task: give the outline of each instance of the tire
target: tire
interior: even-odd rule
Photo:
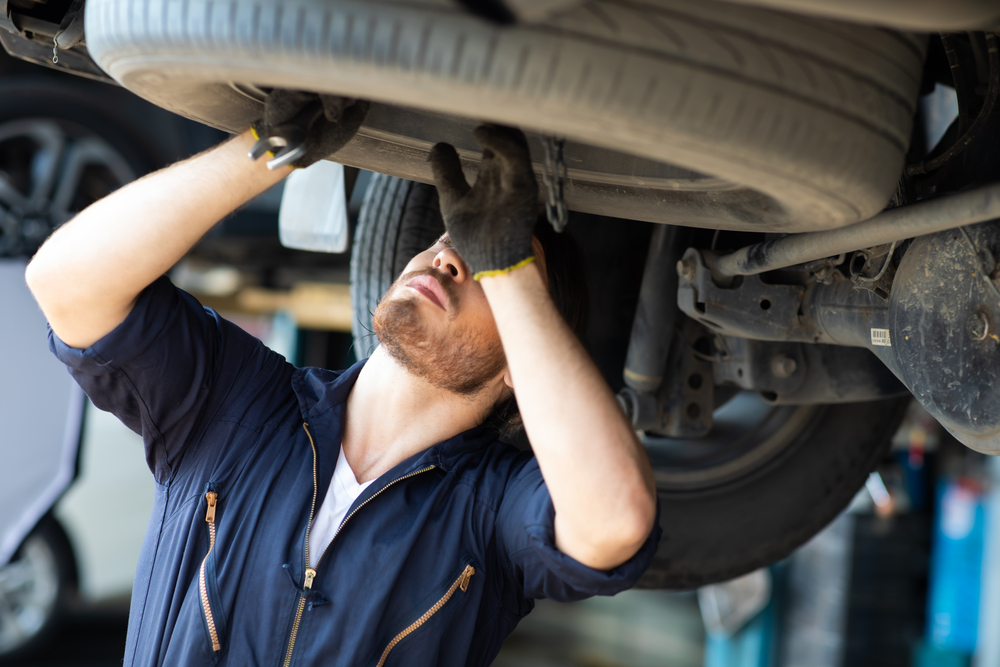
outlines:
[[[47,516],[24,541],[8,564],[0,568],[0,664],[11,664],[32,654],[45,645],[58,628],[69,597],[75,586],[75,567],[68,539],[58,522]]]
[[[0,182],[0,251],[0,256],[30,256],[53,230],[85,207],[160,164],[160,153],[135,126],[127,112],[136,103],[148,107],[123,91],[107,90],[104,84],[80,85],[74,80],[36,77],[11,77],[0,83]]]
[[[431,186],[380,174],[373,174],[360,211],[352,248],[350,271],[350,295],[354,315],[352,326],[355,354],[359,360],[371,355],[378,343],[372,331],[372,317],[379,300],[414,255],[430,246],[444,231],[436,190]]]
[[[924,40],[916,36],[704,0],[594,0],[538,24],[499,27],[464,12],[457,4],[404,0],[89,0],[86,23],[88,49],[100,66],[130,90],[164,108],[228,131],[241,131],[262,114],[263,89],[274,86],[340,93],[376,101],[359,135],[336,155],[338,162],[430,183],[426,153],[436,141],[452,141],[475,172],[479,151],[468,131],[481,119],[520,126],[528,130],[535,157],[541,155],[535,131],[567,137],[568,201],[572,209],[632,219],[714,228],[762,231],[802,231],[840,227],[881,211],[895,187],[908,143],[922,68]]]
[[[836,405],[771,407],[751,392],[742,392],[715,413],[716,428],[706,438],[688,441],[648,438],[645,442],[656,476],[664,535],[654,562],[638,585],[645,588],[688,589],[733,578],[783,558],[822,529],[845,508],[887,450],[910,399]],[[351,278],[352,302],[356,308],[355,343],[359,357],[370,355],[375,337],[368,335],[375,304],[413,255],[429,246],[443,229],[434,188],[378,174],[372,179],[360,214],[352,251]],[[614,296],[591,291],[591,312],[613,313]],[[622,268],[598,261],[588,265],[620,274]],[[586,340],[594,354],[595,339]],[[620,375],[621,359],[613,372]]]
[[[734,578],[780,560],[814,536],[845,509],[880,460],[888,453],[893,435],[902,420],[910,398],[850,404],[764,408],[762,400],[747,391],[739,398],[760,401],[756,421],[740,457],[705,467],[667,465],[662,455],[665,442],[648,439],[645,444],[653,463],[661,509],[661,525],[664,534],[654,561],[637,586],[642,588],[690,589]],[[706,445],[701,441],[691,441],[689,451]]]

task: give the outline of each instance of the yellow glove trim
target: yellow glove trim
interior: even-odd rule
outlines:
[[[529,256],[529,257],[505,269],[489,270],[481,271],[474,274],[473,278],[477,281],[484,277],[493,277],[509,273],[525,266],[535,261],[535,256]]]
[[[249,129],[250,129],[252,135],[256,142],[261,138],[256,129],[252,124]],[[267,151],[267,155],[269,155],[273,159],[275,156],[272,151]]]

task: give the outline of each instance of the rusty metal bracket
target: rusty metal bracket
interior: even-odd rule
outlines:
[[[711,253],[689,248],[678,265],[680,280],[678,291],[678,306],[686,314],[717,333],[760,340],[817,342],[817,332],[802,315],[802,307],[807,289],[797,285],[769,285],[756,275],[737,278],[724,287],[718,285],[707,262],[711,260]]]

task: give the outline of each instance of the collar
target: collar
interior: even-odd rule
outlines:
[[[337,459],[342,435],[344,412],[349,394],[367,360],[366,358],[344,371],[334,371],[311,367],[299,368],[294,371],[291,382],[300,410],[303,421],[309,424],[310,431],[315,439],[320,457],[322,473],[329,467],[328,480]],[[497,440],[495,432],[484,426],[478,426],[436,444],[406,459],[376,481],[370,489],[419,469],[432,465],[446,472],[454,468],[459,459],[471,452],[486,447]]]

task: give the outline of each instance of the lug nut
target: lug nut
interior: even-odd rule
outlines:
[[[695,260],[689,257],[678,261],[677,268],[678,275],[686,280],[691,281],[695,278],[697,267]]]
[[[771,362],[771,371],[774,376],[780,379],[788,379],[794,374],[797,368],[797,362],[792,358],[783,354],[779,354],[774,357]]]
[[[989,320],[984,312],[980,311],[976,311],[969,316],[966,325],[967,332],[972,340],[977,341],[983,341],[990,333]]]

